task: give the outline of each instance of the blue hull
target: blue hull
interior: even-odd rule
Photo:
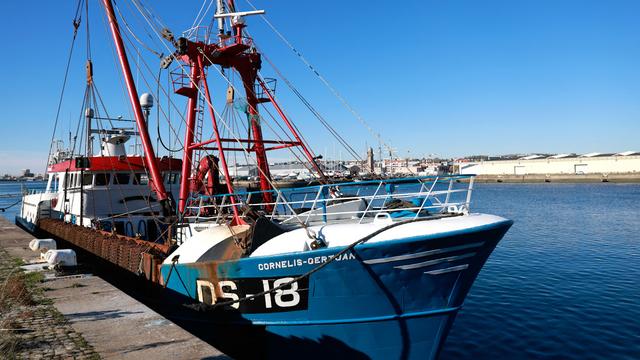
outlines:
[[[513,222],[506,220],[492,225],[431,236],[360,245],[312,275],[288,288],[225,308],[212,311],[210,307],[202,308],[202,320],[215,332],[216,324],[264,327],[269,334],[263,351],[267,358],[325,358],[329,356],[344,358],[403,359],[431,359],[436,358],[467,293],[486,260]],[[341,250],[333,248],[278,256],[246,258],[230,261],[190,264],[163,265],[162,274],[168,288],[191,299],[211,304],[217,301],[242,298],[273,288],[313,269]]]
[[[32,234],[36,234],[37,228],[35,224],[28,221],[26,219],[19,216],[15,216],[15,224],[20,227]]]

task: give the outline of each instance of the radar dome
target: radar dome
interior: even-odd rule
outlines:
[[[152,108],[154,104],[154,100],[152,95],[148,93],[143,93],[140,97],[140,104],[142,108]]]

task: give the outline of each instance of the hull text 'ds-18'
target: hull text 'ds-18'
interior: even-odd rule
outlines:
[[[181,309],[182,316],[207,328],[212,335],[230,329],[264,335],[253,355],[269,358],[345,358],[410,359],[436,358],[471,286],[491,253],[513,222],[508,219],[470,211],[473,176],[450,175],[334,182],[324,174],[324,167],[289,114],[283,110],[275,94],[276,79],[263,78],[263,59],[282,78],[281,73],[249,36],[245,20],[253,14],[264,18],[262,10],[236,11],[234,1],[212,1],[217,9],[208,26],[199,26],[209,11],[204,5],[193,28],[176,37],[142,1],[132,0],[128,15],[111,0],[100,1],[106,17],[133,118],[110,117],[98,90],[90,51],[84,66],[87,78],[78,134],[66,146],[55,140],[48,162],[48,183],[45,192],[25,194],[17,223],[30,231],[57,238],[133,273],[159,288],[168,302]],[[268,158],[270,152],[287,152],[314,173],[314,183],[304,187],[280,188],[272,179]],[[257,167],[256,188],[239,188],[230,164],[237,166],[238,156]],[[333,134],[338,142],[353,150],[287,79],[285,84]],[[73,25],[78,32],[80,20],[89,22],[89,6],[81,0]],[[136,36],[132,18],[138,16],[149,38],[156,36],[151,44],[144,44],[145,36]],[[149,51],[160,59],[160,68],[149,66],[140,51]],[[161,136],[161,127],[175,136],[173,142]],[[137,94],[142,85],[158,95]],[[156,147],[149,131],[157,126]],[[128,57],[132,51],[137,51],[135,65]],[[222,80],[224,91],[214,91]],[[210,74],[220,75],[209,84]]]

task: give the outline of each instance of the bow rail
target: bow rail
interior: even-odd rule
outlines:
[[[446,213],[469,213],[474,181],[474,175],[446,175],[391,179],[359,181],[265,191],[253,191],[192,198],[191,205],[187,209],[184,220],[193,223],[209,222],[224,223],[230,221],[235,206],[242,217],[255,216],[256,213],[283,224],[294,224],[314,225],[341,222],[370,222],[383,217],[391,220],[423,217]],[[270,193],[274,201],[264,203],[265,193]]]

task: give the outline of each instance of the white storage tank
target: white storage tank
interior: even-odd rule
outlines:
[[[57,245],[54,239],[33,239],[29,244],[30,249],[35,252],[38,252],[45,253],[50,250],[55,250],[57,249]]]
[[[74,250],[70,249],[64,249],[60,250],[49,250],[45,255],[45,260],[51,265],[56,266],[54,265],[69,266],[77,266],[76,255]]]

